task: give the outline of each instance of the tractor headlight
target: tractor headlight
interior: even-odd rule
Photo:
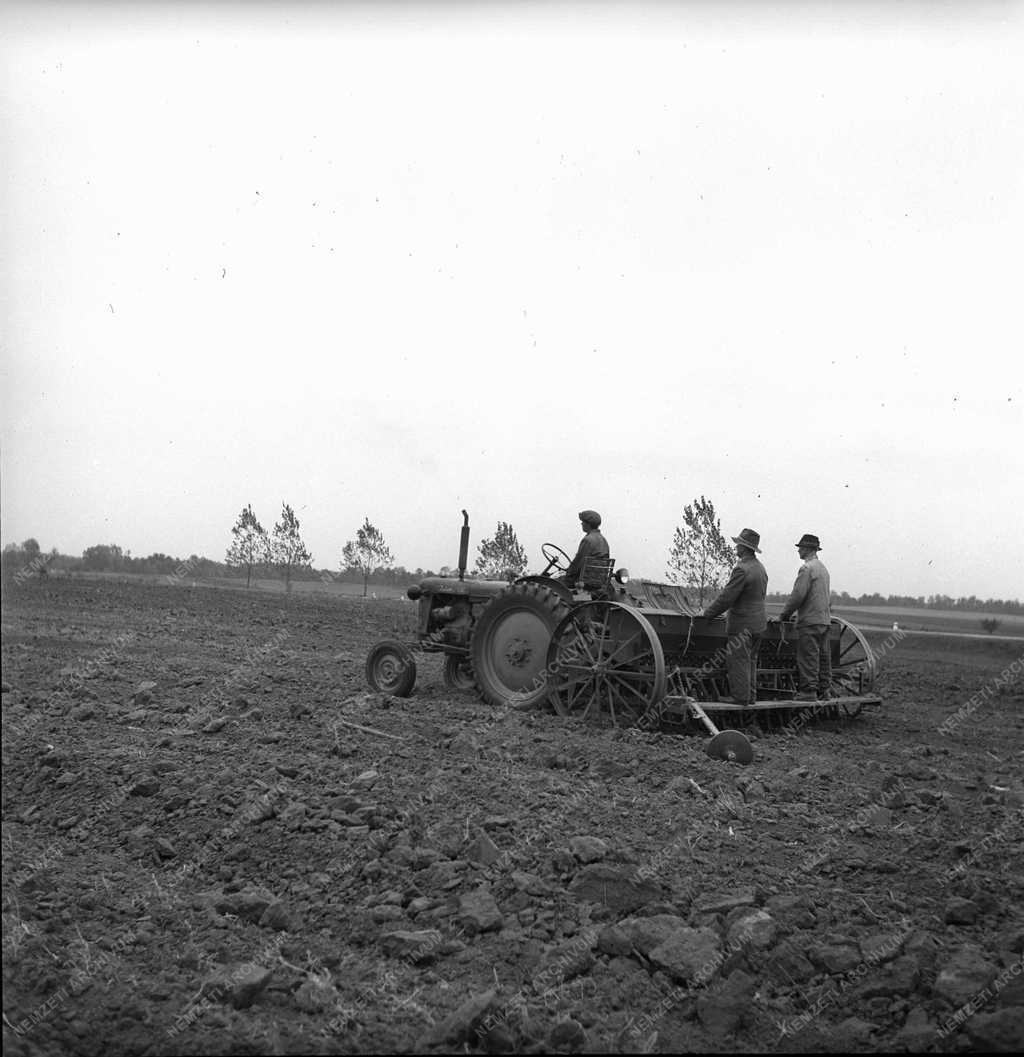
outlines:
[[[411,585],[406,592],[408,598],[412,600],[417,600],[422,596],[423,592],[422,588],[418,585]]]
[[[626,585],[629,581],[629,573],[627,568],[619,568],[614,574],[614,579],[621,585]]]

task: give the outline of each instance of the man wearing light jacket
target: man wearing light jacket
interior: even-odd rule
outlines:
[[[758,533],[745,527],[738,537],[732,537],[739,559],[724,589],[702,614],[705,618],[713,619],[728,610],[726,666],[731,696],[720,698],[724,702],[748,705],[756,701],[756,676],[759,645],[767,624],[765,601],[767,585],[767,572],[755,553],[760,553]]]
[[[799,612],[797,628],[798,636],[797,650],[798,692],[794,697],[794,701],[811,701],[828,698],[832,676],[829,644],[830,610],[830,579],[828,571],[817,556],[821,546],[817,536],[805,533],[796,545],[803,564],[798,573],[794,588],[781,613],[780,620],[784,622],[790,619],[794,613]]]

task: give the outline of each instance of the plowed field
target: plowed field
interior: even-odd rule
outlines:
[[[449,1051],[956,1051],[1014,1047],[1024,1040],[1024,700],[1022,643],[906,637],[883,657],[883,708],[844,724],[816,721],[756,738],[757,761],[745,768],[708,759],[702,737],[597,729],[547,714],[498,711],[443,688],[438,658],[423,658],[414,694],[405,700],[368,693],[362,674],[365,652],[379,637],[413,638],[414,606],[394,600],[276,596],[228,590],[55,580],[9,590],[3,610],[3,864],[4,1046],[10,1054],[339,1053]]]

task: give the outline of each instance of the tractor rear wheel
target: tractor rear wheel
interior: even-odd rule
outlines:
[[[404,643],[394,640],[385,640],[376,644],[370,651],[367,657],[365,670],[367,681],[373,690],[399,697],[409,697],[416,679],[417,669],[413,653]]]
[[[568,607],[559,592],[540,583],[514,583],[497,595],[484,610],[476,622],[471,643],[471,663],[479,693],[489,704],[527,709],[544,703],[547,698],[547,654],[553,631],[568,612]]]

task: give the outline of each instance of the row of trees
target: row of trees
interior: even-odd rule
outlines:
[[[268,573],[280,576],[289,592],[294,579],[318,577],[326,581],[345,575],[361,577],[365,596],[370,582],[404,585],[411,580],[435,575],[434,570],[419,568],[411,570],[395,565],[394,557],[382,533],[367,519],[342,549],[338,574],[327,572],[318,575],[312,568],[312,556],[301,535],[301,524],[290,505],[283,503],[280,518],[269,532],[261,524],[250,503],[242,509],[231,531],[231,541],[222,564],[193,554],[186,562],[160,552],[140,559],[116,544],[98,544],[85,549],[80,559],[59,555],[56,549],[45,555],[35,539],[5,546],[2,557],[3,579],[20,581],[33,577],[45,577],[51,568],[100,572],[137,573],[179,577],[213,577],[234,570],[245,574],[247,587],[251,586],[253,576]],[[512,579],[528,568],[527,556],[510,524],[499,521],[495,536],[480,542],[475,575]],[[456,570],[443,565],[439,575],[451,575]]]
[[[701,605],[721,588],[735,562],[735,550],[723,534],[712,502],[702,496],[684,508],[683,526],[676,528],[669,559],[668,575],[671,581],[695,589]],[[226,555],[227,565],[246,570],[248,586],[254,569],[263,564],[278,565],[288,586],[293,553],[303,556],[306,564],[311,560],[298,534],[298,522],[287,503],[283,505],[282,518],[269,538],[254,514],[250,505],[243,509],[232,531],[234,539]],[[341,556],[341,573],[354,573],[362,576],[365,596],[370,579],[390,579],[381,575],[393,570],[394,558],[381,532],[366,517],[355,538],[344,545]],[[511,523],[499,521],[494,535],[480,541],[474,574],[488,578],[512,580],[526,571],[530,562]],[[446,565],[439,571],[442,576],[455,571]]]
[[[243,508],[232,530],[232,541],[226,553],[225,562],[229,567],[244,569],[246,573],[246,587],[251,586],[253,572],[268,567],[276,569],[283,578],[286,591],[290,591],[294,572],[311,566],[312,556],[301,537],[299,521],[290,505],[282,503],[281,517],[269,534],[261,525],[250,504]]]
[[[247,588],[251,585],[253,573],[268,568],[276,570],[284,581],[286,591],[290,591],[293,577],[298,572],[311,571],[312,556],[301,536],[301,524],[289,504],[282,503],[281,517],[269,533],[263,527],[250,504],[243,508],[231,530],[232,540],[225,557],[227,566],[245,571]],[[353,539],[344,544],[341,556],[341,570],[361,575],[366,595],[370,576],[378,569],[393,566],[394,558],[381,532],[366,518]]]
[[[232,539],[225,556],[225,565],[192,555],[186,563],[161,553],[137,559],[114,543],[87,547],[80,562],[57,554],[56,549],[45,555],[34,538],[3,548],[4,579],[46,574],[47,568],[80,568],[87,570],[179,575],[183,566],[191,576],[213,576],[230,569],[245,572],[247,588],[255,574],[271,571],[282,578],[287,592],[295,578],[309,579],[318,575],[312,568],[312,556],[302,539],[300,523],[290,505],[282,503],[281,516],[268,533],[249,504],[243,508],[231,530]],[[692,590],[700,607],[708,603],[723,586],[735,562],[735,549],[722,531],[713,503],[702,495],[684,507],[682,524],[675,529],[667,566],[668,580]],[[361,578],[364,596],[370,583],[400,584],[434,574],[430,569],[399,567],[381,531],[366,518],[354,537],[342,547],[338,574],[327,572],[319,574],[324,581],[347,575]],[[912,596],[833,593],[832,600],[835,605],[882,605],[1020,614],[1024,606],[1019,600],[980,599],[975,596],[955,598],[946,595]],[[511,524],[499,521],[494,535],[480,542],[473,575],[510,580],[523,574],[529,567],[528,557]],[[769,594],[768,601],[785,601],[787,592]],[[443,565],[439,575],[452,575],[456,570]]]
[[[264,529],[250,504],[242,509],[232,529],[232,540],[225,557],[227,566],[245,571],[247,587],[251,585],[253,572],[269,567],[277,569],[289,591],[294,570],[309,568],[312,558],[301,537],[299,522],[290,506],[284,502],[281,517],[270,534]],[[361,576],[365,597],[371,577],[380,572],[393,570],[394,556],[381,531],[366,518],[354,538],[345,544],[341,551],[340,573]],[[499,522],[495,536],[481,541],[476,566],[480,575],[512,579],[525,571],[528,563],[526,554],[509,523]],[[429,571],[417,570],[420,575],[429,575]]]

